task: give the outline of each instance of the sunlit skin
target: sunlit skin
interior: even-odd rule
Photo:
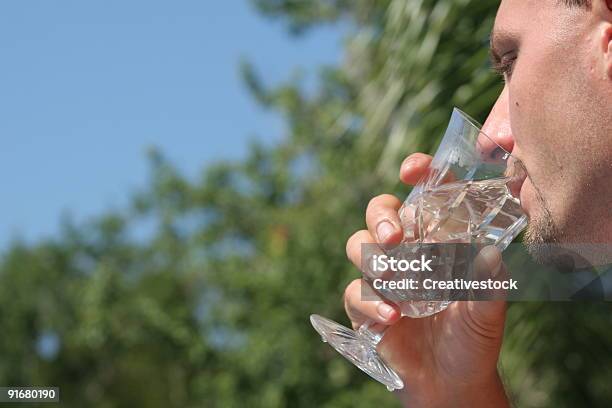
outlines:
[[[540,243],[612,243],[612,136],[612,0],[592,0],[590,7],[569,7],[556,0],[502,0],[498,12],[491,40],[493,64],[503,72],[505,85],[482,130],[524,164],[528,174],[520,189],[521,204],[529,216],[528,244],[535,253]],[[361,301],[361,280],[357,279],[347,287],[344,297],[345,307],[354,327],[358,327],[368,318],[382,325],[391,325],[379,345],[379,351],[404,380],[405,388],[397,393],[404,404],[411,407],[500,407],[509,406],[496,366],[503,336],[506,302],[455,302],[445,311],[431,317],[419,319],[401,318],[396,306],[380,301]],[[361,243],[398,243],[402,235],[397,212],[401,202],[391,194],[372,198],[366,213],[367,230],[356,232],[347,242],[347,255],[356,266],[360,266]],[[414,185],[426,171],[432,157],[417,152],[406,159],[400,168],[400,179],[407,185]],[[483,254],[480,267],[502,275],[506,273],[499,252],[491,248]]]
[[[605,1],[594,2],[592,9],[559,7],[556,1],[505,0],[500,5],[492,38],[492,51],[500,60],[501,64],[512,61],[511,72],[506,73],[506,85],[504,92],[490,119],[496,122],[496,128],[510,128],[514,144],[512,153],[524,163],[529,175],[521,191],[523,207],[530,217],[529,238],[546,242],[599,243],[612,242],[612,223],[603,221],[610,217],[610,204],[612,196],[612,184],[608,182],[612,173],[612,92],[608,68],[612,35],[608,18],[610,12]],[[554,231],[547,228],[546,224],[552,224]]]

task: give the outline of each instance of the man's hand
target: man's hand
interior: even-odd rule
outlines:
[[[445,311],[429,317],[417,319],[401,317],[398,306],[384,301],[361,301],[362,279],[357,279],[347,286],[344,297],[346,311],[356,329],[366,320],[371,319],[382,325],[390,325],[378,347],[378,351],[403,379],[405,387],[398,392],[403,403],[411,408],[428,407],[509,407],[502,384],[497,372],[497,365],[503,334],[506,306],[504,301],[476,301],[454,302]],[[358,231],[347,241],[347,256],[357,267],[361,268],[361,243],[391,244],[399,243],[403,237],[398,211],[402,203],[393,195],[381,195],[371,200],[366,211],[367,230]],[[401,166],[400,179],[406,184],[415,185],[425,173],[431,161],[431,156],[417,153],[408,157]],[[476,268],[487,271],[493,276],[500,276],[504,269],[499,251],[492,247],[486,247],[476,260]]]

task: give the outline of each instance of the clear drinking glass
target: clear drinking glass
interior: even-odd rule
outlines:
[[[520,186],[525,178],[525,172],[522,164],[480,130],[481,126],[466,114],[455,107],[444,136],[435,154],[427,174],[413,189],[399,210],[404,236],[402,242],[422,245],[438,243],[458,243],[475,244],[479,246],[494,245],[503,251],[524,228],[527,224],[527,218],[521,209],[518,197]],[[322,339],[359,368],[391,390],[403,388],[403,382],[396,372],[383,361],[376,351],[376,347],[384,334],[370,329],[371,322],[366,322],[356,332],[319,315],[310,315],[311,323]],[[442,311],[448,307],[450,300],[408,300],[397,302],[403,316],[418,318],[429,316]],[[380,292],[384,297],[396,299],[401,298],[401,294]],[[433,293],[431,299],[440,299],[439,294]]]

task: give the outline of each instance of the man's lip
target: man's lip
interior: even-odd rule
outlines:
[[[511,155],[508,159],[508,164],[509,172],[508,176],[510,179],[508,183],[509,190],[513,197],[520,199],[521,190],[527,177],[527,171],[522,161]]]

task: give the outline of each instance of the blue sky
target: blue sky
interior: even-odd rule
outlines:
[[[335,27],[319,28],[296,39],[288,35],[281,21],[272,21],[258,14],[247,0],[202,1],[198,0],[97,0],[30,0],[0,2],[0,182],[3,190],[0,203],[0,248],[16,237],[31,241],[52,235],[57,231],[61,214],[67,211],[77,220],[83,220],[109,209],[124,206],[130,193],[147,182],[146,148],[157,146],[188,175],[195,175],[206,164],[221,158],[241,158],[246,151],[246,142],[253,136],[272,144],[283,136],[283,123],[274,113],[261,109],[250,97],[238,75],[238,63],[243,56],[257,67],[266,83],[273,84],[289,79],[296,68],[301,68],[312,84],[321,65],[338,63],[341,59],[342,31]]]

